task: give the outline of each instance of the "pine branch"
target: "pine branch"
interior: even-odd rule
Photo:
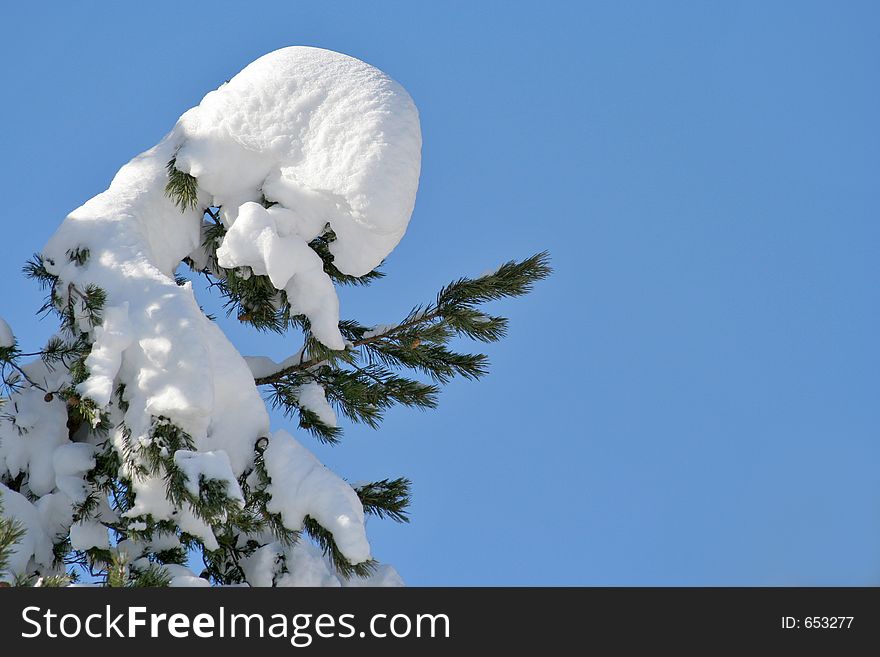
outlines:
[[[143,554],[153,563],[148,568],[132,569],[115,549],[72,550],[68,536],[53,546],[56,563],[83,569],[115,586],[165,586],[170,578],[160,563],[183,563],[192,549],[201,552],[207,565],[203,575],[222,585],[246,581],[240,561],[273,537],[289,548],[302,534],[285,527],[280,514],[268,512],[270,483],[262,459],[265,439],[257,443],[254,469],[238,477],[245,504],[229,495],[228,482],[202,476],[192,483],[173,459],[176,450],[194,449],[193,438],[164,418],[153,418],[148,441],[134,441],[124,422],[119,424],[121,443],[101,438],[115,409],[126,412],[125,392],[120,385],[112,408],[102,409],[77,394],[77,385],[87,378],[86,360],[91,348],[85,325],[101,325],[107,295],[94,284],[80,289],[48,272],[56,264],[37,255],[25,267],[26,273],[51,291],[43,310],[56,310],[65,329],[36,353],[8,352],[3,364],[24,372],[13,360],[22,356],[39,356],[49,367],[59,364],[69,371],[69,385],[52,393],[66,400],[70,438],[89,432],[98,448],[94,466],[85,476],[88,487],[85,499],[73,509],[76,522],[96,516],[99,500],[108,500],[116,520],[105,522],[115,542],[129,539],[132,545],[149,545],[155,535],[174,534],[178,547]],[[523,295],[551,272],[544,253],[520,262],[508,262],[489,274],[476,278],[461,278],[442,288],[431,303],[416,307],[396,325],[369,328],[351,320],[339,323],[348,348],[337,351],[327,348],[312,336],[307,317],[293,315],[285,292],[275,289],[268,276],[255,275],[251,268],[221,268],[215,254],[226,233],[218,207],[204,209],[202,254],[187,263],[222,294],[228,312],[256,328],[284,332],[293,327],[302,330],[305,339],[301,357],[268,376],[255,379],[258,385],[272,385],[272,402],[299,419],[299,425],[327,443],[338,442],[342,429],[326,424],[315,410],[303,406],[297,394],[304,384],[321,385],[327,400],[340,416],[377,428],[388,408],[397,404],[425,409],[436,407],[440,385],[457,376],[476,379],[487,373],[486,355],[454,352],[448,345],[456,336],[492,343],[506,335],[507,319],[482,312],[481,305],[492,300]],[[210,526],[219,546],[209,552],[202,539],[182,531],[175,521],[124,517],[136,504],[129,477],[154,476],[164,480],[166,497],[177,509],[188,509]],[[409,522],[410,480],[399,478],[373,482],[354,487],[366,515]],[[316,542],[342,577],[369,576],[377,566],[372,560],[354,565],[340,552],[331,532],[307,515],[302,530]],[[361,277],[346,276],[335,267],[331,250],[335,235],[329,227],[309,245],[322,260],[326,274],[339,285],[365,285],[384,276],[378,270]],[[198,180],[176,168],[175,158],[168,163],[166,194],[182,212],[198,207]],[[0,533],[0,566],[9,559],[3,543],[20,539],[14,525],[2,525]],[[78,267],[87,266],[91,253],[85,246],[68,250],[67,259]],[[434,380],[428,384],[399,374],[397,369],[418,372]]]
[[[344,285],[366,286],[386,275],[380,271],[378,267],[364,275],[359,277],[342,273],[334,264],[334,258],[328,246],[337,239],[328,222],[325,228],[323,234],[311,241],[309,245],[322,259],[324,272],[337,284]]]
[[[487,342],[497,341],[506,334],[507,318],[487,315],[475,309],[476,305],[492,300],[523,295],[532,290],[534,284],[550,275],[549,256],[545,251],[520,262],[509,261],[493,272],[475,279],[462,278],[444,287],[438,294],[435,303],[413,309],[403,321],[384,330],[370,331],[351,322],[339,324],[350,337],[359,334],[347,347],[347,351],[382,343],[372,351],[405,365],[410,362],[418,369],[445,362],[439,380],[444,381],[456,373],[475,378],[485,374],[485,356],[475,356],[466,358],[461,355],[438,351],[436,346],[422,348],[422,340],[427,337],[441,343],[457,334]],[[268,385],[279,382],[289,375],[324,364],[328,356],[321,354],[283,368],[269,375],[255,378],[256,385]],[[406,353],[405,346],[409,347],[413,354]]]
[[[509,297],[517,297],[526,294],[532,290],[535,283],[548,277],[552,271],[549,265],[549,253],[541,252],[521,262],[509,261],[503,264],[494,271],[477,278],[461,278],[443,288],[437,297],[437,307],[454,306],[460,304],[471,306],[488,301]]]
[[[307,515],[304,520],[304,527],[307,534],[318,543],[337,571],[347,578],[353,576],[368,577],[375,572],[376,562],[372,559],[353,565],[340,551],[331,533],[311,517]]]
[[[211,221],[202,225],[202,247],[207,258],[207,266],[198,270],[190,259],[187,264],[207,278],[209,288],[218,290],[224,300],[227,315],[235,315],[238,320],[251,325],[258,330],[283,333],[292,327],[308,328],[305,318],[291,315],[291,305],[284,290],[276,289],[267,275],[255,274],[250,267],[225,268],[218,265],[216,252],[226,233],[226,228],[213,208],[205,208],[204,213]],[[329,245],[337,238],[328,225],[323,234],[308,244],[322,259],[324,272],[336,283],[343,285],[366,285],[385,275],[375,270],[361,277],[350,276],[342,273],[335,267]],[[263,199],[263,205],[268,208],[275,204]]]
[[[341,427],[325,424],[315,412],[301,405],[291,386],[277,386],[273,391],[270,400],[274,408],[281,408],[286,416],[291,417],[296,413],[299,427],[311,433],[320,441],[327,444],[335,444],[339,441],[342,431]]]
[[[50,576],[38,578],[34,585],[43,588],[61,588],[69,586],[75,580],[71,577],[66,575],[52,575]]]
[[[118,588],[127,586],[129,579],[129,573],[127,563],[118,553],[114,553],[107,567],[104,584],[107,587]]]
[[[365,513],[369,515],[374,515],[380,518],[389,517],[397,522],[406,523],[410,521],[406,510],[410,503],[410,492],[411,482],[403,477],[392,480],[385,479],[355,487],[355,491],[360,499]]]
[[[21,522],[16,519],[8,518],[3,515],[3,510],[2,499],[0,499],[0,577],[7,571],[14,546],[24,538],[26,531]]]
[[[50,273],[45,266],[44,258],[41,254],[35,253],[30,260],[27,261],[22,270],[26,277],[37,281],[42,289],[50,289],[58,282],[58,277]]]
[[[125,585],[131,588],[144,587],[156,588],[158,587],[162,588],[166,587],[170,584],[171,578],[166,569],[157,564],[150,564],[146,569],[136,572],[134,577]]]
[[[90,250],[85,247],[77,247],[74,249],[70,249],[67,251],[67,255],[70,261],[77,264],[80,267],[84,266],[90,257]]]
[[[198,190],[197,179],[191,175],[183,172],[176,168],[176,156],[170,160],[166,166],[168,174],[168,180],[165,187],[165,195],[171,199],[180,210],[182,212],[195,209],[198,204]]]

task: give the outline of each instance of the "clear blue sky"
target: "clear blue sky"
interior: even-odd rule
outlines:
[[[878,311],[880,52],[880,4],[869,2],[694,2],[458,2],[18,3],[3,10],[0,51],[4,63],[0,181],[4,201],[0,309],[27,346],[38,346],[53,327],[32,319],[42,295],[18,270],[70,210],[103,189],[121,164],[158,141],[183,111],[259,55],[286,45],[308,44],[346,52],[383,69],[407,87],[421,110],[424,145],[421,187],[410,230],[387,264],[388,277],[371,288],[344,294],[342,314],[370,322],[393,321],[450,279],[547,248],[557,272],[529,297],[493,307],[513,320],[509,339],[488,347],[493,373],[481,383],[456,382],[445,390],[438,411],[392,411],[380,433],[355,426],[341,448],[315,448],[328,465],[352,480],[408,475],[415,482],[412,525],[370,522],[374,553],[415,585],[880,584],[880,315]],[[283,356],[297,347],[294,340],[265,340],[237,328],[229,333],[244,352]]]

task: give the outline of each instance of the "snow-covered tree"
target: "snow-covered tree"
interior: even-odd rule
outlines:
[[[254,586],[400,584],[397,572],[372,560],[364,526],[368,514],[406,522],[410,483],[402,477],[353,486],[323,466],[301,442],[306,434],[330,444],[341,438],[338,416],[376,428],[391,405],[434,408],[440,385],[457,376],[477,379],[487,371],[485,355],[453,352],[448,343],[459,336],[491,343],[505,335],[507,320],[482,311],[485,301],[524,294],[549,272],[545,253],[505,265],[479,277],[458,279],[396,323],[373,327],[340,318],[336,285],[366,285],[383,275],[377,268],[402,238],[413,210],[420,170],[421,136],[417,109],[404,89],[377,69],[350,57],[316,48],[290,47],[263,56],[185,113],[165,139],[121,168],[107,189],[71,213],[24,270],[49,292],[43,311],[57,313],[61,327],[45,346],[28,352],[0,318],[0,360],[4,390],[0,421],[0,501],[8,518],[0,528],[0,580],[23,582],[87,572],[112,585],[196,585],[246,583]],[[214,321],[204,313],[183,270],[203,278],[234,317],[258,330],[302,334],[302,348],[279,364],[265,357],[243,358]],[[271,430],[266,402],[282,410],[300,431]],[[205,564],[189,569],[199,552]]]

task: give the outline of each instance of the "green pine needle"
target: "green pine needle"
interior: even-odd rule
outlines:
[[[380,518],[388,517],[398,522],[409,523],[407,508],[410,503],[410,494],[411,482],[404,478],[398,478],[393,480],[385,479],[356,487],[355,490],[362,504],[365,514],[374,515]]]
[[[346,578],[354,576],[361,577],[367,577],[374,573],[377,565],[373,559],[353,565],[340,551],[331,533],[310,516],[305,516],[304,527],[307,534],[320,546],[324,553],[330,560],[336,570]]]
[[[0,581],[5,581],[1,578],[8,575],[7,571],[12,554],[12,549],[25,537],[26,531],[21,522],[16,519],[8,518],[3,515],[3,510],[2,499],[0,499]]]
[[[165,195],[172,200],[182,213],[188,210],[194,210],[198,204],[198,190],[197,179],[188,173],[183,172],[176,168],[176,156],[170,160],[166,166],[168,176],[168,180],[165,187]]]

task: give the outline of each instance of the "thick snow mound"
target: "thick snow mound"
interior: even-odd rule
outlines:
[[[59,287],[64,304],[69,293],[97,284],[108,296],[102,325],[94,329],[81,321],[80,329],[92,334],[94,346],[87,362],[90,377],[78,387],[81,394],[105,408],[120,383],[125,383],[126,422],[135,440],[146,438],[154,418],[165,417],[190,434],[199,450],[225,450],[236,476],[251,465],[255,439],[268,432],[268,418],[245,361],[215,325],[204,317],[189,285],[177,286],[172,275],[182,259],[201,250],[202,207],[219,206],[228,231],[217,252],[223,266],[248,266],[269,276],[278,289],[286,291],[294,311],[308,316],[316,337],[332,349],[345,347],[338,329],[339,305],[335,290],[318,257],[307,245],[329,224],[338,238],[329,245],[337,268],[352,275],[366,274],[386,257],[404,234],[414,203],[420,168],[421,139],[417,109],[404,89],[380,71],[351,57],[316,48],[290,47],[260,58],[185,114],[161,143],[132,160],[117,173],[109,188],[70,214],[43,250],[47,268],[65,283]],[[199,207],[182,211],[165,195],[168,162],[175,158],[177,168],[198,178]],[[87,248],[90,256],[86,263],[75,261],[69,253]],[[275,204],[267,210],[258,204],[265,199]]]
[[[286,293],[294,312],[308,316],[315,337],[330,348],[343,349],[336,290],[309,242],[331,229],[336,237],[329,245],[336,268],[349,275],[364,275],[381,263],[403,237],[413,209],[420,171],[421,140],[418,111],[406,91],[378,69],[346,55],[316,48],[290,47],[263,56],[183,115],[162,142],[123,165],[108,188],[69,214],[41,252],[48,272],[58,277],[56,303],[75,312],[73,335],[85,334],[93,344],[85,363],[88,376],[75,390],[112,417],[110,438],[117,451],[151,444],[157,423],[171,423],[187,434],[189,451],[178,450],[176,460],[195,495],[200,479],[225,480],[230,498],[243,498],[236,479],[254,467],[255,441],[269,434],[269,418],[248,364],[217,326],[204,315],[189,283],[178,285],[173,274],[185,257],[204,264],[203,209],[217,206],[226,232],[216,250],[220,268],[248,267]],[[16,493],[6,493],[13,515],[24,517],[35,541],[23,545],[14,566],[47,563],[47,536],[65,532],[71,521],[71,504],[84,498],[87,471],[95,465],[93,447],[70,443],[63,400],[44,393],[61,387],[48,384],[41,389],[26,387],[16,394],[15,419],[0,418],[0,474],[29,471],[28,492],[41,498],[35,505]],[[271,439],[265,454],[273,498],[269,504],[295,530],[308,514],[332,532],[343,554],[355,564],[370,559],[362,507],[352,488],[325,468],[290,435],[278,431]],[[217,549],[214,531],[185,504],[179,508],[168,499],[162,476],[132,476],[133,506],[123,515],[138,524],[146,517],[173,520],[181,530],[202,539],[207,549]],[[181,209],[164,193],[171,160],[176,168],[197,178],[196,207]],[[115,520],[108,507],[97,517],[71,528],[74,547],[108,546],[104,522]],[[319,385],[299,389],[300,402],[332,426],[337,420]],[[98,320],[84,311],[87,291],[101,289],[106,299]],[[13,345],[14,335],[0,318],[0,348]],[[176,573],[182,583],[192,574]]]
[[[257,191],[291,211],[288,228],[308,241],[319,235],[328,221],[339,238],[331,247],[337,268],[356,277],[372,270],[392,251],[404,233],[414,205],[420,170],[421,137],[417,109],[405,90],[379,70],[357,59],[332,51],[308,47],[288,47],[261,57],[183,116],[180,122],[185,141],[177,154],[177,167],[193,175],[233,221],[242,202],[260,200]]]
[[[386,564],[378,565],[374,573],[364,578],[356,577],[347,578],[336,572],[317,548],[308,542],[300,540],[291,546],[285,546],[278,542],[268,544],[256,550],[240,564],[247,576],[247,580],[252,587],[317,587],[404,587],[404,582],[394,568]],[[285,567],[282,572],[282,563]]]
[[[337,237],[329,246],[337,269],[357,277],[373,270],[393,250],[405,232],[414,204],[420,170],[421,137],[417,109],[404,89],[377,69],[350,57],[320,48],[290,47],[263,56],[183,116],[177,128],[183,141],[176,154],[176,167],[196,177],[209,203],[221,207],[223,220],[230,229],[218,251],[219,265],[228,268],[250,266],[258,274],[268,275],[277,289],[286,291],[294,313],[308,316],[316,337],[333,350],[345,348],[338,329],[339,313],[337,295],[319,257],[307,245],[329,225]],[[267,210],[257,203],[264,200],[276,204]]]
[[[20,541],[12,547],[9,557],[8,574],[17,575],[25,573],[29,570],[28,565],[34,563],[45,566],[51,566],[53,558],[51,542],[46,534],[38,509],[22,495],[0,484],[0,503],[3,507],[4,515],[16,519],[26,532]]]
[[[302,528],[305,516],[309,515],[331,532],[341,552],[353,563],[360,563],[370,559],[370,549],[366,538],[364,512],[359,499],[351,486],[324,466],[307,450],[286,431],[278,430],[271,438],[264,454],[267,473],[272,481],[269,488],[272,498],[266,508],[271,512],[281,514],[286,527],[295,530]]]
[[[175,462],[185,475],[187,479],[187,489],[198,499],[201,479],[220,481],[224,483],[227,495],[244,505],[245,501],[238,483],[235,478],[226,452],[220,451],[199,453],[186,450],[178,450],[174,455]]]
[[[285,290],[294,315],[302,314],[309,317],[312,331],[321,342],[334,349],[341,350],[345,345],[339,329],[339,301],[332,281],[323,269],[323,262],[316,252],[309,247],[307,240],[297,234],[284,234],[283,229],[279,230],[279,221],[294,215],[290,210],[274,207],[267,210],[257,203],[249,202],[240,206],[237,220],[225,237],[223,243],[217,251],[218,263],[225,269],[249,265],[256,274],[268,276],[276,289]]]

